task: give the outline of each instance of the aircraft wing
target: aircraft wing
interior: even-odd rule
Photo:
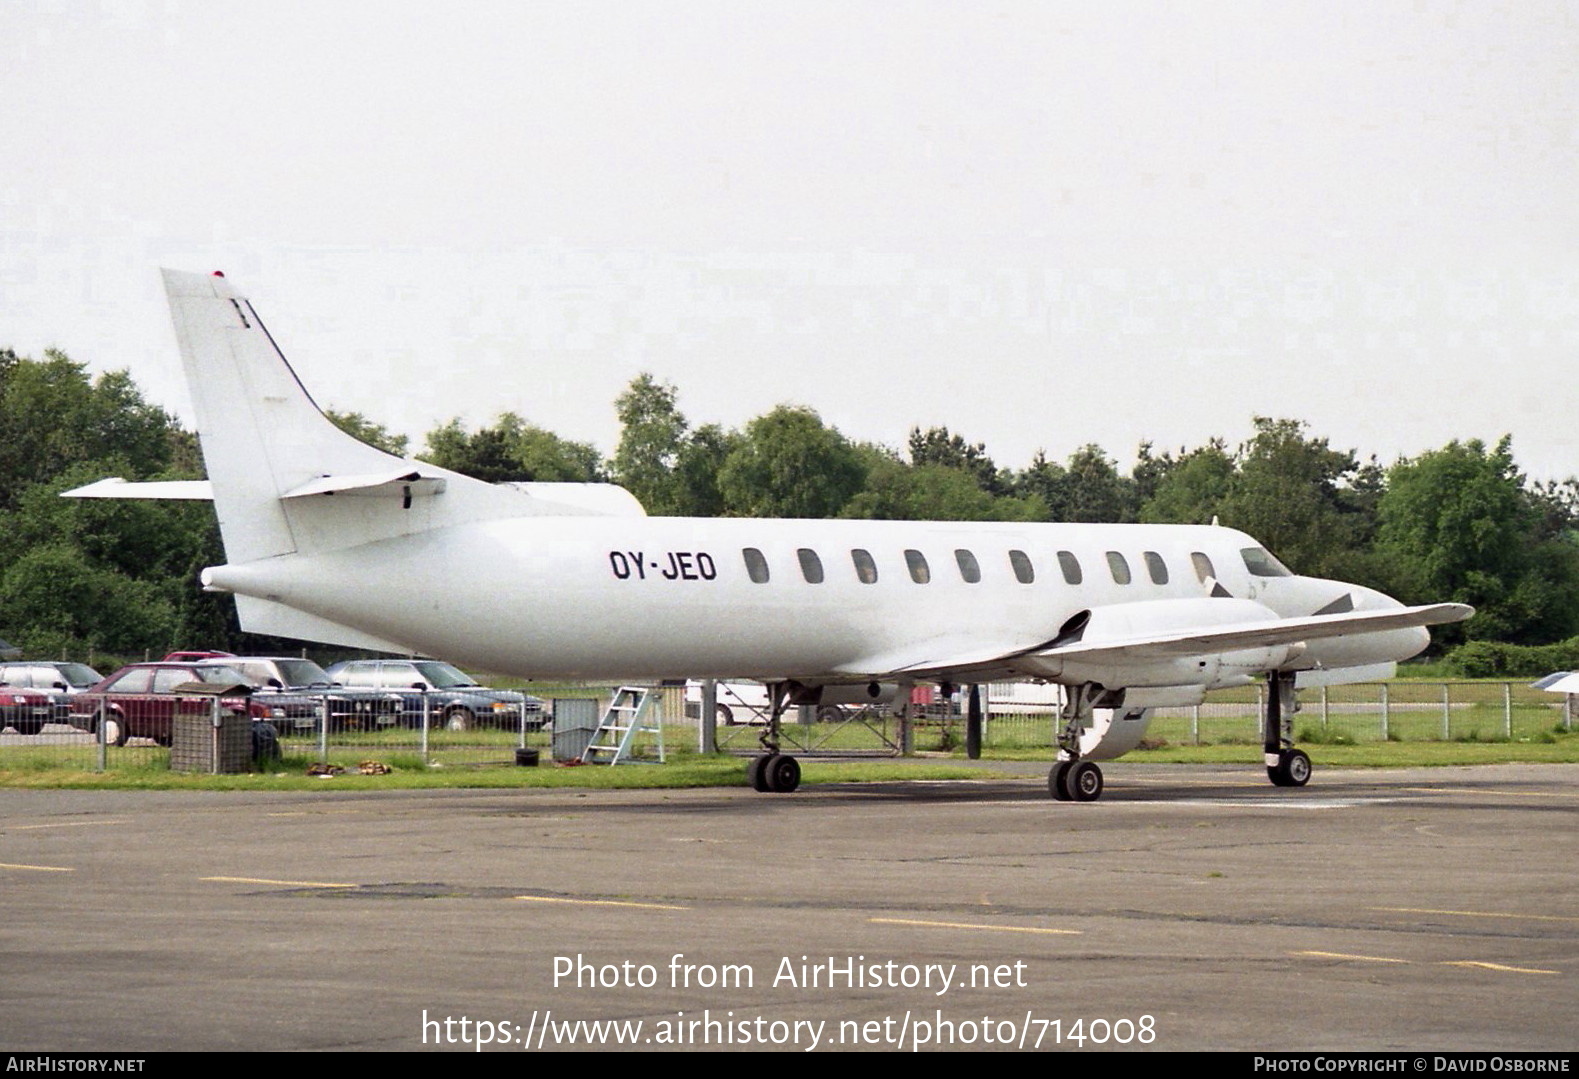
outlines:
[[[879,654],[842,666],[839,673],[874,677],[953,678],[1013,670],[1017,661],[1077,658],[1090,661],[1141,663],[1193,655],[1208,655],[1322,639],[1463,621],[1474,613],[1471,606],[1449,603],[1180,629],[1094,640],[1079,640],[1058,644],[1051,640],[1020,647],[1005,644],[997,648],[983,647],[979,639],[940,637],[887,654]]]
[[[1473,615],[1473,607],[1452,603],[1303,617],[1189,630],[1173,630],[1161,634],[1066,644],[1033,653],[1039,657],[1153,660],[1200,654],[1211,654],[1290,644],[1303,641],[1418,627],[1461,621]]]

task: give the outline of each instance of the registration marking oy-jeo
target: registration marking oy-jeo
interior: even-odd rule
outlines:
[[[943,928],[1054,935],[1082,935],[1083,931],[1067,929],[988,924],[888,918],[872,918],[867,921],[876,924],[884,924],[931,928]]]

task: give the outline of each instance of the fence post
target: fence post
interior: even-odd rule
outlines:
[[[429,740],[431,717],[429,694],[424,689],[421,693],[422,704],[421,717],[420,750],[424,765],[432,766]]]
[[[1389,685],[1385,683],[1380,683],[1381,725],[1381,737],[1383,741],[1389,740],[1390,728],[1390,704]]]
[[[1511,713],[1512,709],[1511,692],[1511,683],[1503,682],[1504,723],[1504,736],[1511,740],[1512,735],[1511,726]]]
[[[329,694],[319,697],[319,732],[319,760],[323,763],[328,763],[327,742],[331,712]]]
[[[1190,728],[1192,744],[1199,745],[1200,743],[1199,731],[1200,711],[1201,706],[1198,704],[1192,707],[1191,723]]]
[[[1322,726],[1325,735],[1328,730],[1330,714],[1329,711],[1329,687],[1324,684],[1320,687],[1321,691],[1320,697]]]
[[[703,679],[700,685],[701,698],[699,707],[698,724],[699,752],[703,754],[713,754],[718,752],[716,733],[717,709],[717,681],[713,679]]]
[[[1449,696],[1450,686],[1445,681],[1442,685],[1442,742],[1451,740],[1450,727],[1450,700]]]

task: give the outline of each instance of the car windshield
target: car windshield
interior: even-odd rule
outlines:
[[[475,681],[456,668],[446,663],[434,661],[417,662],[414,665],[423,678],[435,688],[450,688],[479,685]]]
[[[313,661],[301,659],[279,660],[277,666],[285,684],[291,686],[305,686],[317,684],[327,685],[332,681],[326,671],[319,665]]]
[[[194,667],[194,681],[225,685],[253,685],[252,681],[239,671],[234,668],[226,666]]]
[[[74,687],[86,687],[95,684],[102,679],[102,675],[87,665],[78,663],[62,663],[56,668],[59,673],[61,680]]]

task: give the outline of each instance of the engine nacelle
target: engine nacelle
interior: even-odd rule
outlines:
[[[1082,758],[1094,760],[1109,760],[1118,758],[1136,747],[1146,732],[1151,718],[1150,710],[1143,708],[1094,708],[1092,712],[1092,727],[1080,734],[1080,750]]]

